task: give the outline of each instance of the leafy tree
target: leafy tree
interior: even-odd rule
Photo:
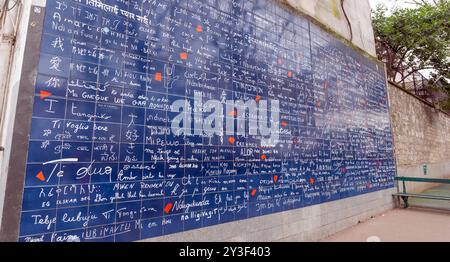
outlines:
[[[431,78],[428,82],[431,88],[438,88],[450,96],[450,88],[449,84],[450,74],[450,0],[435,0],[431,2],[422,0],[423,1],[414,1],[416,8],[399,8],[395,9],[389,14],[384,6],[378,5],[376,10],[373,13],[373,24],[375,33],[377,48],[377,52],[379,59],[385,62],[387,67],[388,78],[392,81],[400,83],[411,75],[420,71],[429,69],[431,73]],[[444,105],[450,109],[450,98],[448,101],[444,101]]]

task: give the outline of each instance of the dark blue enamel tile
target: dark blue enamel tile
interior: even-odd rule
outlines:
[[[117,197],[115,193],[115,190],[117,185],[114,183],[99,183],[101,184],[96,184],[94,187],[90,192],[90,203],[95,205],[100,204],[108,204],[115,203]]]
[[[36,164],[28,164],[26,171],[25,186],[49,186],[58,184],[58,177],[57,175],[59,171],[59,166],[48,164],[50,165]]]
[[[28,163],[43,163],[61,158],[62,148],[61,142],[55,141],[30,141],[29,145],[28,158]]]
[[[68,208],[58,209],[57,211],[57,215],[56,230],[58,231],[74,229],[78,228],[82,228],[88,225],[89,218],[88,215],[88,207],[86,206],[84,207]]]
[[[56,187],[35,187],[29,188],[24,189],[22,211],[36,210],[47,210],[56,208],[56,194],[54,194],[56,191]],[[40,195],[38,199],[35,198],[36,195]]]
[[[73,45],[72,45],[70,37],[56,36],[54,35],[44,34],[42,38],[42,48],[41,52],[44,53],[51,55],[55,55],[57,56],[70,58],[71,57]]]
[[[162,223],[163,225],[163,233],[166,234],[170,234],[179,232],[183,231],[183,223],[182,218],[181,220],[182,215],[173,215],[169,216],[164,216],[163,219]]]
[[[159,217],[159,218],[150,219],[142,220],[142,223],[143,227],[141,230],[141,238],[143,239],[160,236],[163,234],[163,225],[162,227],[163,218]]]
[[[66,95],[67,79],[65,78],[54,76],[42,75],[38,75],[36,81],[36,94],[39,95],[41,94],[41,91],[45,91],[50,92],[53,96],[60,97],[65,97]]]
[[[89,222],[88,222],[90,227],[99,225],[103,225],[110,224],[114,223],[115,219],[116,205],[114,204],[105,204],[107,205],[103,205],[91,206],[89,210],[89,215],[91,218]]]
[[[42,210],[38,211],[22,212],[21,217],[20,236],[32,235],[54,231],[57,219],[56,216],[56,210]]]
[[[68,77],[68,76],[70,72],[70,58],[60,56],[56,55],[45,54],[41,54],[40,62],[38,67],[39,73],[43,74],[56,76],[61,77]]]
[[[136,224],[141,222],[136,221],[130,221],[132,222],[121,223],[123,224],[117,224],[123,228],[126,228],[122,231],[124,232],[119,232],[115,237],[115,242],[128,242],[135,241],[140,239],[140,232],[141,232],[139,224]]]

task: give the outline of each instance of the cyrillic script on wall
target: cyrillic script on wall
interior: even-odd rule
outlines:
[[[327,202],[392,187],[395,170],[384,69],[306,19],[290,11],[276,1],[266,0],[56,0],[47,2],[36,87],[21,216],[20,241],[130,241],[160,236]]]

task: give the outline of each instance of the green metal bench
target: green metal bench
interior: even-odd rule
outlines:
[[[406,189],[406,182],[420,182],[433,183],[446,184],[450,184],[450,179],[430,178],[405,177],[395,177],[394,179],[397,181],[401,181],[402,183],[402,192],[400,192],[393,194],[395,196],[402,199],[404,203],[404,208],[408,208],[409,204],[408,203],[408,198],[410,197],[421,198],[430,199],[441,200],[445,200],[450,201],[450,196],[434,195],[415,193],[408,193]]]

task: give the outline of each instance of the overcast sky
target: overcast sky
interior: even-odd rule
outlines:
[[[414,7],[414,2],[411,0],[369,0],[369,1],[372,8],[374,10],[378,3],[381,3],[385,5],[386,5],[390,11],[392,8],[399,7]]]
[[[386,5],[387,7],[392,8],[392,7],[395,3],[397,1],[393,0],[369,0],[369,2],[371,6],[372,9],[375,9],[377,5],[377,4],[382,3]]]

